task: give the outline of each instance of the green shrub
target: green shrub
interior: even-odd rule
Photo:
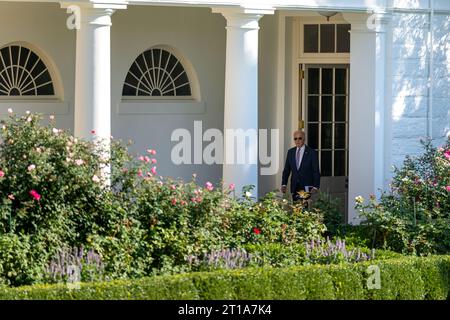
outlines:
[[[328,272],[332,279],[334,287],[335,295],[335,299],[340,300],[360,300],[365,298],[364,293],[364,275],[360,272],[356,266],[349,266],[346,268],[342,268],[341,266],[331,265],[328,270]]]
[[[108,282],[88,283],[81,283],[79,289],[70,289],[64,285],[38,285],[15,288],[0,287],[0,299],[154,299],[158,300],[183,299],[297,299],[319,300],[324,299],[344,299],[348,300],[371,299],[385,300],[448,299],[450,272],[450,256],[434,256],[425,258],[409,257],[372,263],[306,266],[283,268],[254,268],[174,275],[157,276],[133,280],[116,280]],[[380,267],[381,284],[380,289],[367,288],[368,275],[367,269],[371,264]]]
[[[357,197],[356,207],[361,217],[365,219],[364,223],[371,229],[369,236],[373,241],[374,245],[406,253],[425,255],[432,253],[449,253],[450,247],[450,137],[442,148],[435,148],[430,140],[422,141],[425,151],[421,156],[415,157],[407,156],[401,168],[395,168],[390,191],[383,194],[378,203],[373,195],[366,205],[362,197]]]
[[[331,237],[338,236],[342,236],[342,228],[344,227],[345,221],[344,207],[340,198],[332,198],[331,195],[321,192],[318,197],[313,203],[313,207],[319,210],[323,213],[324,217],[324,222],[326,226],[327,230],[327,235]]]
[[[225,186],[208,183],[200,187],[195,181],[185,182],[159,177],[156,170],[155,150],[148,149],[144,155],[130,155],[127,147],[117,140],[103,141],[93,135],[90,141],[75,138],[70,133],[56,128],[52,117],[48,126],[40,126],[42,116],[30,114],[19,116],[11,113],[8,119],[1,121],[2,127],[0,144],[0,235],[5,243],[0,251],[0,282],[16,286],[50,281],[43,271],[57,253],[65,248],[84,248],[98,253],[104,265],[101,276],[104,280],[135,278],[158,274],[170,274],[191,271],[187,258],[226,248],[240,248],[246,245],[262,243],[295,244],[320,237],[326,229],[321,212],[310,212],[288,206],[286,202],[275,198],[273,192],[256,202],[247,192],[242,198],[234,198],[234,185]],[[12,252],[12,248],[17,241],[17,252]],[[111,147],[110,152],[105,147],[108,143]],[[110,173],[104,168],[110,164]],[[251,192],[251,185],[245,190]]]

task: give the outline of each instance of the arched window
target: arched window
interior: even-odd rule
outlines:
[[[41,58],[34,52],[30,49],[21,45],[9,45],[0,49],[0,97],[41,96],[55,96],[55,91],[54,84],[51,75],[47,66]]]
[[[130,67],[124,82],[122,94],[125,97],[173,97],[192,97],[192,92],[191,83],[187,72],[181,61],[171,52],[164,48],[151,48],[138,56]]]

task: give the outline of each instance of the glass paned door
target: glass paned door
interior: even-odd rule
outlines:
[[[306,122],[305,130],[307,144],[318,152],[321,172],[321,191],[330,194],[333,198],[341,198],[342,210],[347,213],[348,165],[348,139],[349,71],[348,65],[306,65],[305,76],[305,110],[304,115]]]

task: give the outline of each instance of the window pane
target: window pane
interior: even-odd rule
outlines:
[[[335,25],[333,24],[324,24],[320,25],[320,52],[323,53],[334,53],[335,51]]]
[[[322,94],[332,94],[333,82],[333,69],[324,68],[323,70],[322,68]]]
[[[332,121],[332,96],[322,96],[321,116],[323,122],[324,121]]]
[[[321,124],[321,149],[331,149],[332,147],[332,124]]]
[[[318,124],[308,124],[308,129],[307,136],[308,146],[316,150],[318,149]]]
[[[350,52],[350,34],[349,32],[350,28],[350,24],[338,24],[337,27],[337,52]]]
[[[335,126],[335,148],[338,149],[345,149],[346,147],[346,124],[344,123],[336,123]]]
[[[344,96],[336,96],[335,99],[335,121],[346,121],[346,97]]]
[[[319,94],[319,70],[321,69],[315,68],[309,68],[308,71],[308,93],[311,94]]]
[[[308,99],[308,109],[307,107],[308,115],[308,121],[312,122],[315,121],[319,121],[319,97],[317,96],[309,96]]]
[[[342,150],[338,150],[334,152],[334,176],[345,176],[345,167],[346,169],[345,157],[346,151]]]
[[[332,174],[332,152],[330,151],[321,151],[321,175],[324,176],[331,176]]]
[[[346,69],[342,69],[336,68],[335,71],[335,94],[346,94]]]
[[[133,63],[128,72],[122,92],[124,96],[128,95],[149,96],[154,96],[158,97],[163,96],[191,96],[191,88],[188,76],[181,62],[169,52],[165,50],[156,48],[148,50],[139,55]]]
[[[318,25],[304,25],[304,52],[307,53],[317,53],[318,51]]]

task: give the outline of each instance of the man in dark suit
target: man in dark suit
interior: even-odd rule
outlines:
[[[282,185],[281,190],[284,194],[287,189],[287,184],[289,176],[292,174],[291,179],[291,190],[294,203],[300,199],[298,193],[300,191],[305,191],[314,192],[320,188],[320,174],[318,158],[315,150],[305,145],[305,133],[299,130],[294,132],[294,141],[296,146],[288,150],[286,161],[282,176]]]

